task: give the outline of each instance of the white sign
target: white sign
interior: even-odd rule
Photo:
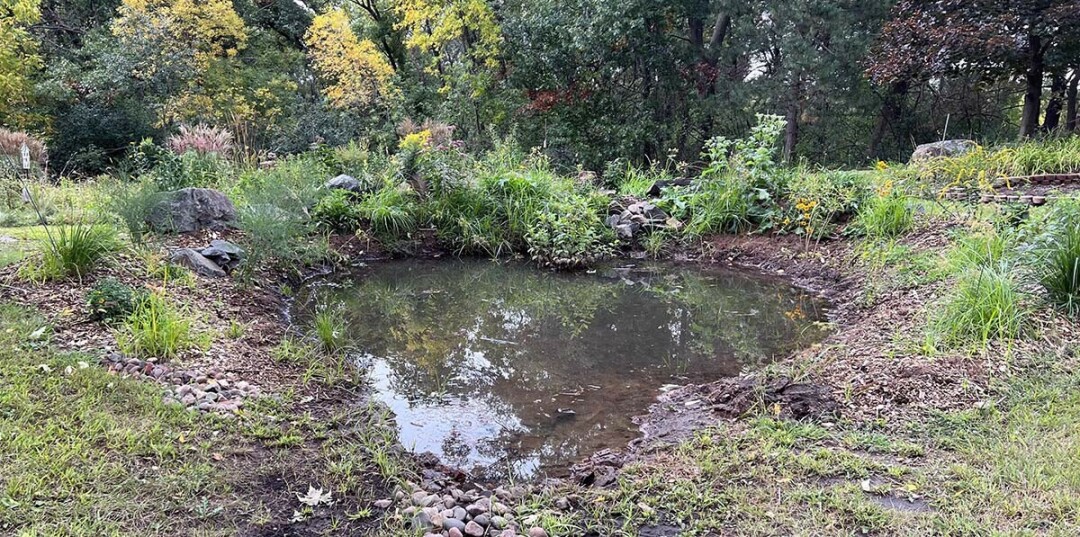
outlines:
[[[29,170],[31,166],[30,155],[30,150],[26,143],[23,143],[21,147],[21,151],[20,155],[21,159],[21,166],[23,170]]]

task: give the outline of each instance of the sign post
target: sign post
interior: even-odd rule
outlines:
[[[24,173],[29,177],[31,166],[30,153],[30,149],[27,144],[23,142],[20,149],[20,161],[21,167]]]

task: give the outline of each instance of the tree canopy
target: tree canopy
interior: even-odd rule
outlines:
[[[251,152],[288,153],[319,143],[336,144],[359,138],[394,150],[401,121],[439,120],[457,126],[456,135],[472,148],[483,148],[506,136],[547,153],[557,165],[602,170],[622,162],[698,161],[705,140],[717,135],[738,136],[749,130],[759,112],[787,118],[782,150],[787,160],[839,166],[906,157],[915,143],[960,135],[990,142],[1024,136],[1066,134],[1076,129],[1080,8],[1075,0],[795,0],[305,0],[0,0],[0,125],[34,132],[47,138],[58,162],[89,171],[109,166],[140,138],[166,136],[183,124],[204,123],[228,127]]]

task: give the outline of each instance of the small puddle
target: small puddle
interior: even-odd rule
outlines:
[[[568,466],[604,448],[622,448],[638,434],[631,417],[643,414],[667,385],[715,381],[786,355],[824,337],[816,322],[825,318],[826,303],[781,281],[731,270],[662,264],[615,265],[588,273],[566,274],[541,271],[530,265],[473,260],[380,262],[347,274],[312,283],[300,292],[293,313],[302,326],[316,308],[340,308],[358,365],[367,371],[377,397],[394,411],[402,444],[417,453],[432,452],[446,463],[465,468],[483,467],[483,475],[524,478],[564,474]]]

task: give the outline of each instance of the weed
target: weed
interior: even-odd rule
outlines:
[[[136,290],[120,281],[113,278],[106,278],[99,281],[87,292],[86,301],[93,320],[106,323],[113,323],[127,318],[134,310],[137,304],[142,298]]]
[[[382,188],[362,200],[355,210],[360,217],[369,222],[373,232],[381,238],[393,241],[404,237],[416,229],[417,223],[417,204],[411,190],[399,185],[385,184]]]
[[[329,231],[351,233],[359,229],[362,218],[353,200],[353,196],[350,192],[343,190],[334,190],[320,200],[312,210],[312,218],[317,228],[321,228]]]

